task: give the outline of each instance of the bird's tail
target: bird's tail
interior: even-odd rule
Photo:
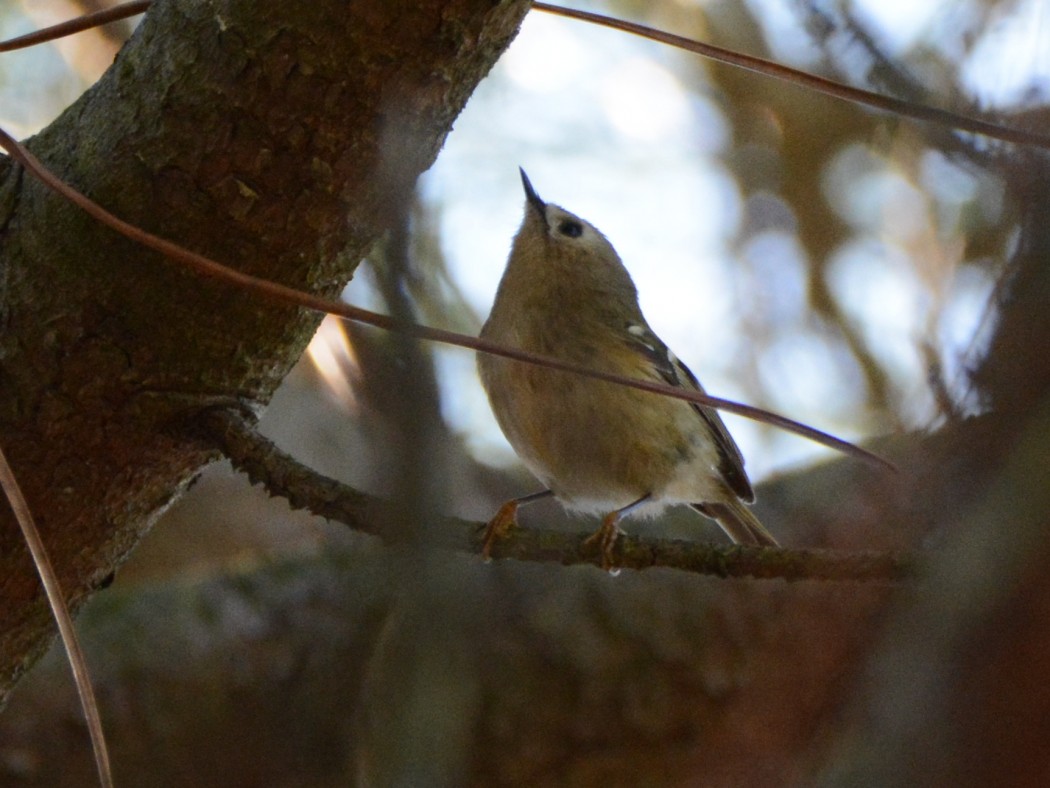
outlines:
[[[718,503],[709,502],[691,505],[699,512],[715,520],[734,543],[752,545],[778,547],[778,543],[746,505],[736,499],[730,502]]]

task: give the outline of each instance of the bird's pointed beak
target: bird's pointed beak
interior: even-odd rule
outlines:
[[[524,170],[519,167],[522,181],[528,204],[536,211],[546,225],[546,204],[537,194]]]

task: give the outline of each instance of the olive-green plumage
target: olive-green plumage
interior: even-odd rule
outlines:
[[[481,353],[478,358],[479,372],[500,427],[522,460],[567,508],[610,516],[602,529],[613,528],[621,512],[656,512],[671,503],[686,503],[716,520],[734,542],[767,545],[777,544],[742,502],[754,500],[741,455],[715,411],[664,396]],[[640,310],[635,286],[615,250],[601,233],[577,216],[540,199],[522,171],[527,198],[524,219],[515,239],[490,317],[480,335],[488,340],[620,375],[702,390],[694,377],[649,328]]]

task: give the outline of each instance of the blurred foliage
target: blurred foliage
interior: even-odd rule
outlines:
[[[1008,245],[1018,226],[1017,206],[1005,199],[999,160],[1009,150],[941,128],[902,121],[785,83],[698,58],[682,58],[680,65],[693,89],[715,96],[732,129],[733,141],[725,160],[742,190],[746,214],[736,245],[744,266],[749,265],[748,244],[769,231],[786,234],[798,244],[804,264],[806,310],[793,327],[775,319],[774,310],[752,309],[747,323],[758,366],[764,363],[762,350],[787,329],[823,338],[843,382],[862,377],[864,393],[860,413],[867,413],[868,428],[877,431],[928,423],[959,410],[972,410],[966,379],[939,380],[969,349],[943,340],[937,319],[952,297],[952,284],[960,269],[975,268],[990,283],[1000,275]],[[792,3],[611,3],[615,12],[703,41],[772,60],[793,48],[810,54],[798,67],[836,80],[958,112],[978,113],[961,81],[963,63],[996,3],[970,4],[955,25],[928,24],[922,35],[905,47],[895,46],[892,59],[880,46],[881,33],[866,26],[850,3],[825,4],[798,0]],[[880,254],[902,255],[911,269],[912,297],[876,305],[876,310],[899,313],[915,303],[927,310],[927,319],[914,317],[921,330],[911,337],[915,357],[924,360],[941,413],[936,412],[933,401],[879,345],[884,340],[833,282],[839,254],[863,244]],[[757,400],[777,407],[778,396],[753,369]],[[779,264],[772,260],[761,270],[740,272],[756,288]],[[788,46],[772,37],[804,31],[811,37]],[[913,191],[905,216],[896,204],[903,186]],[[793,31],[771,11],[786,7],[797,28]],[[848,203],[852,193],[866,208],[860,216]],[[952,191],[953,181],[964,181],[966,192]]]

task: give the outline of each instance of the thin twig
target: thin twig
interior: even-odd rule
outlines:
[[[62,591],[48,554],[35,524],[34,519],[6,457],[0,448],[0,485],[18,522],[41,580],[69,660],[80,700],[85,716],[98,770],[100,784],[105,788],[112,788],[113,782],[110,761],[98,709],[85,659]]]
[[[401,321],[389,316],[305,292],[268,280],[243,273],[143,230],[117,217],[57,177],[32,154],[5,131],[0,128],[0,146],[36,178],[100,222],[128,238],[183,264],[200,275],[222,281],[281,304],[306,308],[419,338],[449,344],[633,388],[727,411],[789,431],[843,453],[892,471],[897,469],[889,461],[867,450],[817,429],[772,412],[687,389],[649,381],[628,378],[454,332]]]
[[[1050,137],[958,114],[953,112],[883,95],[851,86],[759,58],[690,39],[635,23],[591,12],[565,8],[541,2],[533,2],[532,9],[580,20],[626,32],[710,58],[723,63],[782,80],[840,99],[924,122],[953,128],[1008,142],[1050,150]]]
[[[40,44],[143,13],[151,6],[150,0],[138,0],[80,16],[74,19],[41,29],[25,35],[4,41],[0,41],[0,52],[7,52]]]
[[[845,553],[822,550],[775,549],[736,545],[730,546],[626,535],[617,542],[616,565],[621,569],[673,568],[698,574],[765,579],[842,581],[847,582],[900,582],[916,575],[917,558],[906,554],[879,552]],[[293,508],[306,509],[319,516],[345,524],[357,531],[389,540],[391,534],[379,525],[395,507],[391,502],[361,492],[313,471],[262,437],[245,416],[233,410],[216,408],[200,415],[192,430],[215,446],[254,483],[261,483],[272,494],[286,499]],[[573,565],[601,565],[599,550],[586,544],[586,535],[531,528],[517,528],[493,546],[492,557]],[[423,546],[480,555],[485,524],[451,517],[437,517],[415,533]]]

